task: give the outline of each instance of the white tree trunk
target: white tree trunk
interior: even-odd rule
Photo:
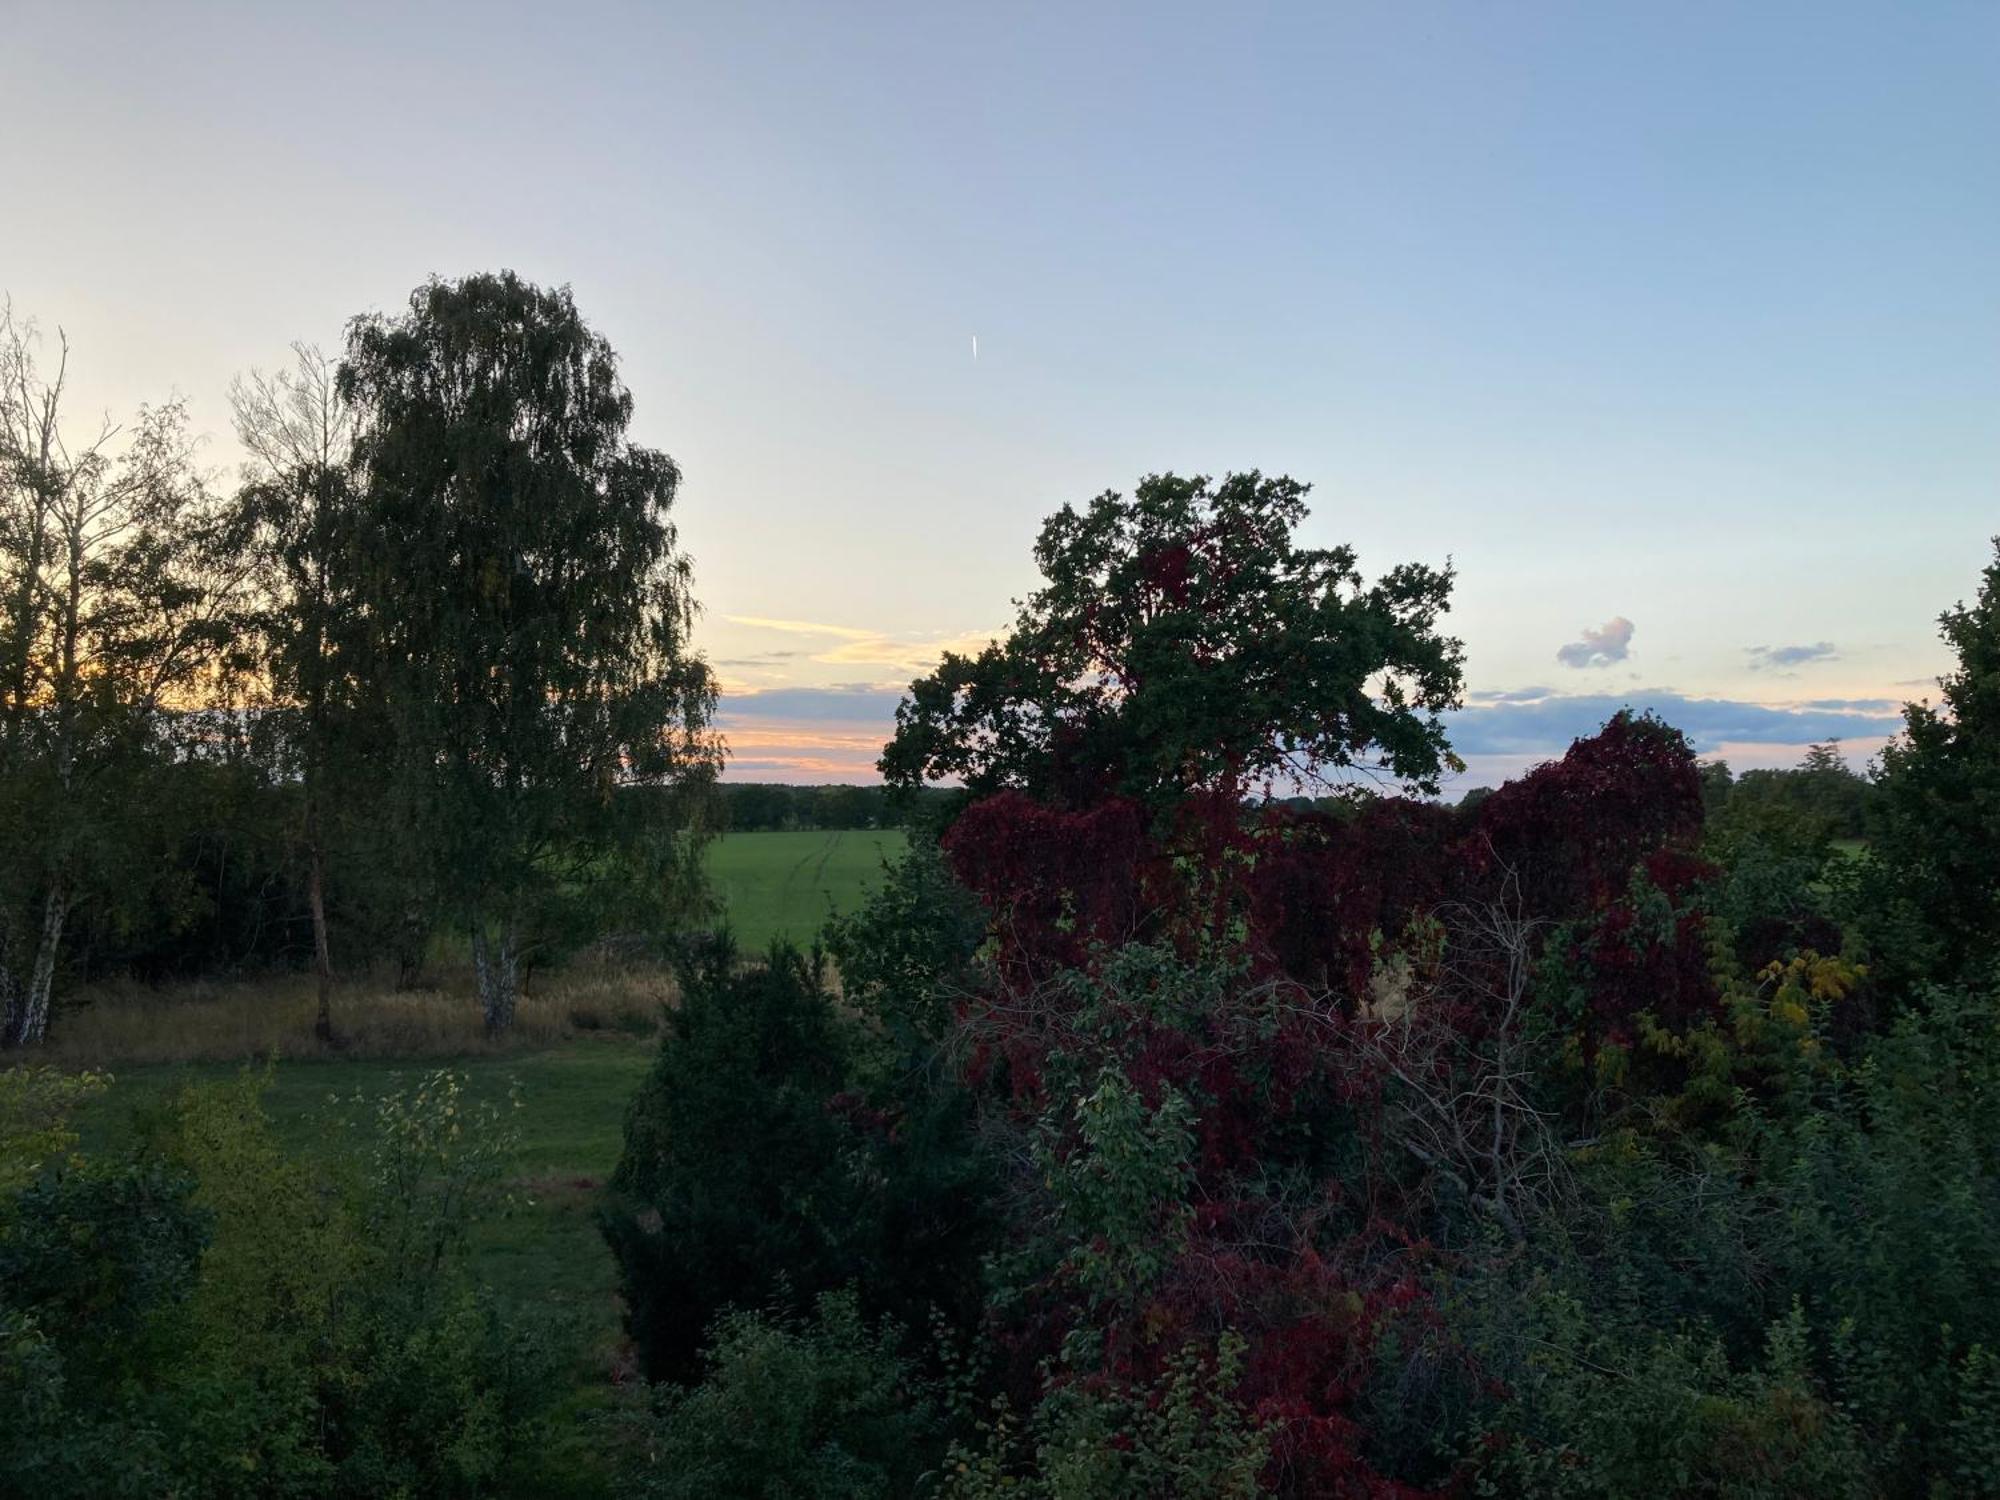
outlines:
[[[324,896],[323,855],[315,830],[310,849],[308,896],[312,930],[317,997],[315,1036],[323,1044],[330,1044],[334,1039],[331,1010],[332,974]]]
[[[51,888],[45,906],[43,922],[33,970],[23,1003],[17,1036],[21,1045],[37,1045],[46,1037],[53,978],[68,905],[68,893],[65,886],[59,882]]]
[[[502,924],[496,942],[489,941],[483,922],[476,924],[471,938],[478,989],[488,1036],[496,1036],[507,1030],[513,1022],[519,988],[519,953],[515,927],[511,920]]]

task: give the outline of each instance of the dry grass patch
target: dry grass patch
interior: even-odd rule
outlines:
[[[445,973],[438,989],[399,992],[378,981],[359,979],[336,987],[332,1006],[337,1040],[330,1048],[313,1037],[317,993],[311,975],[295,974],[226,982],[203,981],[155,988],[126,983],[95,986],[62,1002],[49,1030],[48,1060],[77,1065],[224,1062],[268,1056],[386,1058],[455,1057],[542,1048],[587,1034],[653,1036],[675,991],[670,976],[655,967],[588,963],[537,977],[506,1036],[488,1039],[469,973]]]

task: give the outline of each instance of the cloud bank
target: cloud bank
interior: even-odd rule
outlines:
[[[1832,642],[1822,642],[1774,647],[1760,646],[1745,649],[1753,670],[1784,669],[1810,663],[1837,660],[1840,654]]]
[[[882,631],[793,619],[731,614],[722,617],[730,624],[762,632],[820,638],[825,644],[809,652],[765,653],[789,658],[803,655],[815,663],[854,667],[871,666],[891,669],[908,678],[929,672],[947,651],[975,655],[992,641],[994,632],[982,631],[907,640]],[[746,664],[754,659],[746,657],[737,659]]]
[[[1822,700],[1793,708],[1739,700],[1691,697],[1668,691],[1650,691],[1623,697],[1609,694],[1551,694],[1531,700],[1505,695],[1486,695],[1445,716],[1449,738],[1460,755],[1559,755],[1574,739],[1591,734],[1620,709],[1649,710],[1686,734],[1698,752],[1711,752],[1727,744],[1804,746],[1830,739],[1867,739],[1893,735],[1902,722],[1882,700]]]
[[[760,720],[783,719],[825,723],[851,722],[881,725],[884,739],[893,725],[895,710],[904,695],[898,690],[886,689],[870,684],[845,684],[828,687],[783,687],[725,696],[721,706],[722,713],[733,718]]]
[[[1790,762],[1807,745],[1838,738],[1852,747],[1880,741],[1900,731],[1899,705],[1881,698],[1815,699],[1786,704],[1698,697],[1663,689],[1629,694],[1561,693],[1546,687],[1473,692],[1465,706],[1444,716],[1453,749],[1478,767],[1482,779],[1493,780],[1562,754],[1575,739],[1592,734],[1619,710],[1652,711],[1687,735],[1699,754],[1729,749],[1732,760]],[[789,687],[725,696],[717,722],[733,748],[728,774],[739,779],[874,781],[876,758],[893,729],[900,691],[857,682],[833,687]]]

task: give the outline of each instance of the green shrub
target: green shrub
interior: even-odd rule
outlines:
[[[186,1330],[185,1306],[194,1289],[208,1218],[191,1203],[194,1182],[164,1165],[67,1162],[34,1178],[0,1209],[0,1411],[0,1492],[55,1500],[164,1491],[174,1471],[167,1438],[181,1416],[162,1394],[162,1377],[181,1356]]]
[[[1973,1345],[1956,1373],[1953,1408],[1935,1467],[1938,1475],[1932,1489],[1936,1500],[1989,1500],[2000,1495],[2000,1360],[1983,1345]]]
[[[1072,1246],[1068,1259],[1082,1288],[1096,1295],[1127,1300],[1139,1294],[1183,1249],[1193,1211],[1189,1204],[1194,1152],[1194,1111],[1187,1098],[1169,1085],[1153,1109],[1116,1064],[1105,1064],[1091,1089],[1066,1110],[1071,1122],[1044,1121],[1035,1161],[1052,1192],[1062,1236]],[[1075,1144],[1062,1150],[1072,1132]]]
[[[1961,1408],[1966,1372],[1983,1368],[1974,1351],[2000,1346],[2000,1028],[1989,997],[1933,990],[1923,1005],[1870,1045],[1855,1067],[1838,1070],[1805,1106],[1765,1124],[1758,1138],[1756,1170],[1774,1201],[1762,1254],[1777,1279],[1803,1302],[1824,1345],[1832,1389],[1860,1426],[1893,1494],[1922,1495],[1951,1441],[1946,1431]]]
[[[813,963],[789,947],[774,949],[767,965],[736,974],[727,947],[684,966],[681,1004],[671,1015],[656,1065],[629,1108],[622,1153],[600,1222],[620,1266],[629,1327],[649,1378],[689,1380],[699,1374],[702,1337],[724,1307],[767,1305],[785,1278],[802,1298],[839,1287],[857,1273],[848,1245],[859,1204],[859,1182],[851,1169],[852,1143],[827,1104],[841,1087],[849,1042]]]
[[[309,1492],[357,1496],[385,1494],[472,1495],[507,1488],[510,1470],[532,1453],[545,1406],[548,1365],[533,1337],[509,1329],[469,1282],[463,1260],[471,1225],[499,1206],[501,1165],[513,1150],[510,1118],[498,1106],[469,1107],[457,1076],[438,1070],[377,1099],[351,1098],[336,1125],[354,1134],[342,1175],[284,1153],[273,1139],[259,1098],[266,1079],[249,1072],[233,1083],[188,1090],[178,1101],[166,1147],[195,1174],[216,1227],[194,1303],[193,1348],[202,1366],[189,1374],[189,1447],[200,1434],[212,1450],[208,1464],[280,1475]]]
[[[471,1222],[492,1207],[509,1144],[498,1114],[466,1110],[456,1079],[439,1073],[368,1105],[348,1171],[279,1149],[260,1104],[266,1076],[249,1072],[233,1082],[187,1089],[153,1126],[142,1158],[99,1164],[67,1156],[29,1171],[23,1164],[66,1136],[59,1122],[10,1132],[12,1176],[27,1183],[0,1199],[0,1404],[0,1493],[46,1496],[152,1495],[349,1497],[547,1494],[536,1468],[550,1396],[550,1365],[533,1337],[507,1327],[467,1279],[463,1250]]]
[[[912,1365],[898,1353],[899,1331],[888,1325],[869,1328],[852,1293],[830,1293],[819,1298],[811,1321],[775,1313],[726,1312],[712,1328],[705,1379],[694,1387],[660,1386],[641,1493],[653,1500],[881,1500],[918,1493],[920,1481],[938,1462],[942,1446],[939,1405]]]
[[[952,1096],[917,1094],[904,1106],[867,1100],[847,1083],[859,1042],[855,1026],[837,1013],[817,960],[779,945],[764,965],[738,972],[726,947],[689,964],[657,1063],[628,1113],[624,1149],[599,1220],[620,1265],[629,1326],[649,1378],[687,1381],[699,1375],[702,1338],[723,1308],[783,1305],[802,1312],[822,1292],[858,1285],[869,1309],[914,1326],[934,1303],[964,1306],[977,1265],[980,1187],[963,1108]]]
[[[1974,1479],[2000,1440],[2000,1391],[1987,1354],[2000,1340],[2000,1030],[1991,998],[1935,989],[1847,1060],[1816,1042],[1813,1004],[1793,994],[1814,973],[1831,983],[1839,964],[1791,964],[1763,1010],[1736,1016],[1730,1035],[1708,1038],[1735,1092],[1729,1111],[1682,1111],[1679,1099],[1641,1100],[1624,1125],[1575,1153],[1580,1205],[1509,1255],[1461,1260],[1439,1283],[1443,1328],[1503,1402],[1453,1418],[1500,1445],[1483,1481],[1494,1493],[1604,1495],[1645,1492],[1764,1496],[1856,1492],[1921,1500],[1982,1493]]]
[[[953,1448],[943,1493],[952,1500],[984,1500],[1003,1495],[1028,1500],[1227,1500],[1261,1493],[1259,1479],[1269,1455],[1268,1435],[1232,1397],[1244,1371],[1244,1342],[1226,1333],[1211,1352],[1191,1343],[1169,1357],[1158,1381],[1133,1384],[1056,1368],[1044,1370],[1043,1392],[1023,1429],[1003,1405],[984,1427],[984,1441],[977,1449]]]
[[[16,1066],[0,1071],[0,1200],[28,1184],[45,1169],[58,1165],[73,1149],[78,1139],[69,1118],[77,1107],[109,1086],[110,1076],[97,1072],[70,1073],[46,1066]]]
[[[966,992],[973,958],[985,935],[985,917],[976,898],[952,877],[935,842],[914,837],[902,858],[887,869],[886,878],[858,911],[828,923],[825,942],[837,965],[845,998],[874,1022],[894,1055],[899,1059],[934,1048],[948,1027],[953,1000]]]
[[[1750,1370],[1732,1370],[1718,1342],[1693,1336],[1592,1324],[1576,1304],[1556,1296],[1543,1305],[1544,1326],[1475,1465],[1475,1495],[1545,1500],[1623,1500],[1636,1496],[1712,1496],[1738,1500],[1834,1500],[1874,1493],[1859,1436],[1839,1407],[1828,1401],[1809,1371],[1807,1322],[1799,1309],[1771,1328],[1764,1358]]]

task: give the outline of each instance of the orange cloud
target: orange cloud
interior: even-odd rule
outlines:
[[[817,636],[839,641],[839,645],[809,655],[807,659],[817,664],[892,668],[905,675],[917,675],[931,670],[946,652],[977,653],[994,639],[993,631],[976,631],[917,640],[900,639],[887,632],[771,617],[727,615],[722,618],[733,624],[782,633]]]
[[[881,752],[885,736],[879,731],[830,731],[821,725],[725,727],[723,732],[733,750],[745,749],[762,750],[779,747],[864,752],[872,759]]]
[[[812,657],[812,661],[828,664],[892,667],[913,675],[931,670],[948,650],[970,655],[981,650],[993,639],[990,633],[974,632],[925,642],[906,642],[880,636],[850,642]]]
[[[731,623],[783,633],[823,636],[856,640],[878,639],[881,632],[795,620],[743,615],[724,615],[724,619]]]
[[[808,722],[765,721],[750,725],[729,722],[725,713],[722,732],[730,750],[724,777],[734,780],[756,779],[805,781],[874,782],[880,779],[876,766],[887,733],[875,724],[857,724],[852,727]]]

